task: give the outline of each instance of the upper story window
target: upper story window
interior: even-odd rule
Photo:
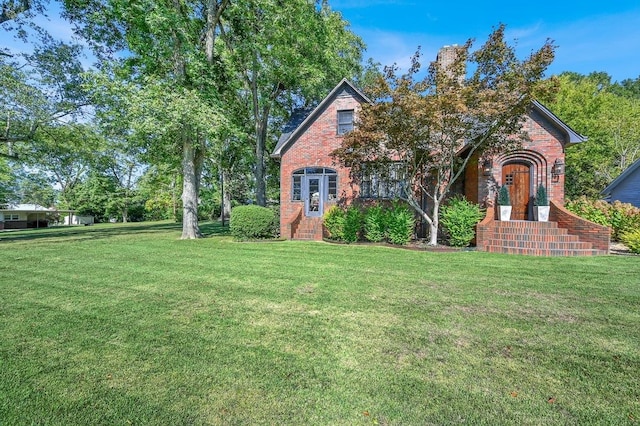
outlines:
[[[354,129],[354,110],[339,110],[338,113],[338,122],[337,135],[342,135]]]

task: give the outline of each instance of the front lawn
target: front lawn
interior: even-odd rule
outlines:
[[[266,424],[270,425],[445,424],[637,424],[640,417],[640,257],[626,256],[571,258],[541,258],[469,252],[435,253],[382,247],[303,242],[236,243],[216,224],[204,224],[205,239],[181,242],[179,225],[166,223],[107,225],[0,233],[0,424],[94,425]]]

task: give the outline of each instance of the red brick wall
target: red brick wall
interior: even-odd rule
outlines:
[[[299,210],[304,205],[304,201],[292,201],[292,174],[295,170],[306,167],[326,167],[334,169],[338,173],[337,180],[337,191],[339,199],[352,199],[357,188],[352,187],[348,168],[342,168],[331,158],[330,153],[341,146],[343,136],[337,135],[337,111],[342,110],[358,110],[360,104],[356,98],[346,92],[342,92],[320,112],[317,117],[281,156],[280,178],[281,227],[286,230],[286,225],[292,221]],[[331,203],[325,203],[325,211],[330,207]]]
[[[564,162],[565,156],[563,144],[563,135],[543,117],[533,110],[524,124],[524,128],[528,133],[531,140],[523,143],[521,149],[515,152],[496,156],[492,160],[493,166],[490,177],[485,177],[479,167],[478,163],[470,164],[466,172],[468,178],[473,178],[474,172],[477,177],[477,192],[473,191],[468,183],[465,189],[469,196],[476,197],[479,203],[484,204],[488,198],[494,199],[497,192],[498,187],[502,185],[502,166],[507,163],[517,161],[523,162],[531,165],[533,176],[531,195],[533,196],[537,187],[541,182],[546,187],[549,200],[554,200],[562,204],[564,203],[564,175],[554,178],[551,173],[554,162],[557,158]]]
[[[546,162],[540,165],[539,169],[540,173],[534,178],[534,191],[539,183],[543,183],[547,189],[549,200],[554,200],[564,204],[564,174],[555,179],[551,176],[551,169],[556,159],[560,159],[564,163],[565,158],[564,149],[562,141],[564,137],[557,128],[553,126],[537,112],[533,111],[526,123],[525,127],[532,141],[524,145],[525,149],[533,150],[541,154],[545,158]]]
[[[551,206],[549,220],[558,223],[559,227],[568,229],[569,234],[576,235],[584,242],[590,242],[595,249],[603,250],[609,252],[611,228],[591,222],[578,216],[567,210],[560,204],[552,200],[549,205]]]

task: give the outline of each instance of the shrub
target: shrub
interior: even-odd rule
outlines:
[[[511,205],[509,189],[507,185],[502,185],[499,189],[497,201],[498,205],[505,206],[509,206]]]
[[[345,215],[343,231],[343,240],[348,243],[358,242],[359,237],[360,233],[363,227],[363,217],[358,207],[352,205],[347,208]]]
[[[609,209],[609,204],[601,200],[596,201],[587,199],[584,195],[575,200],[568,200],[565,205],[566,209],[583,218],[595,223],[606,226],[611,226],[610,222],[607,217],[605,211]]]
[[[386,211],[380,206],[372,206],[366,210],[364,221],[364,235],[367,240],[373,242],[381,242],[386,238],[387,228]]]
[[[622,203],[616,200],[612,205],[602,200],[590,200],[583,196],[573,200],[567,201],[566,206],[568,210],[581,217],[596,223],[612,227],[612,239],[620,241],[623,234],[640,229],[640,210],[629,203]]]
[[[388,241],[393,244],[400,245],[404,245],[411,241],[415,224],[415,219],[413,213],[403,206],[396,206],[390,211],[388,218]]]
[[[632,232],[640,230],[640,209],[628,203],[623,203],[619,201],[616,201],[610,205],[610,211],[609,216],[612,228],[613,228],[613,235],[614,239],[621,239],[622,235]]]
[[[329,235],[328,236],[329,239],[340,241],[344,240],[345,211],[333,204],[325,213],[323,219],[323,223]]]
[[[230,223],[230,231],[233,237],[239,240],[255,239],[270,238],[274,237],[275,221],[275,216],[272,209],[255,205],[247,205],[233,208],[231,212]]]
[[[549,204],[547,193],[546,189],[543,184],[539,184],[537,188],[534,200],[534,205],[537,206],[548,206]]]
[[[629,249],[633,253],[640,254],[640,229],[635,229],[637,230],[627,232],[621,235],[621,240]]]
[[[448,201],[447,204],[443,205],[440,212],[440,220],[448,235],[450,245],[456,247],[465,247],[470,244],[475,235],[475,226],[484,216],[483,212],[478,205],[467,200],[462,196],[455,196]]]

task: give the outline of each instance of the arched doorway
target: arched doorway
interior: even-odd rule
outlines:
[[[503,184],[507,185],[509,189],[512,206],[511,220],[528,220],[528,206],[532,190],[532,184],[531,165],[523,162],[513,162],[503,165],[502,170],[502,180]]]

